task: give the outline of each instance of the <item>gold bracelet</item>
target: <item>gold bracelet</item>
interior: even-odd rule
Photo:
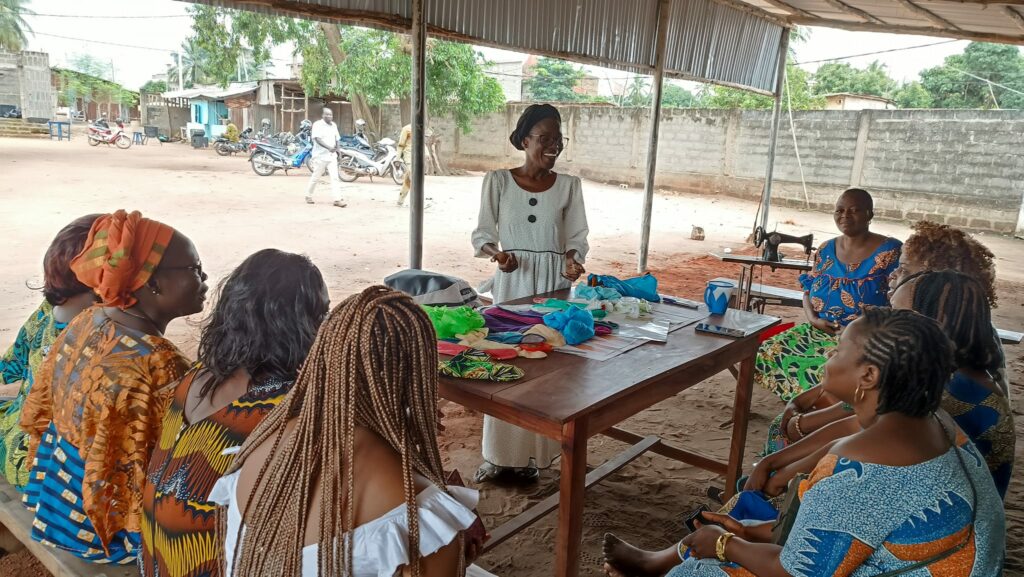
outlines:
[[[800,418],[802,418],[803,414],[798,414],[794,419],[794,427],[799,437],[797,440],[804,438],[804,434],[801,429],[800,424]]]
[[[725,532],[716,540],[716,554],[719,561],[724,562],[728,561],[725,554],[728,541],[736,535],[730,532]]]

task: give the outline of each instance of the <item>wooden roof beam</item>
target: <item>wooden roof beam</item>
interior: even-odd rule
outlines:
[[[976,41],[1001,43],[1019,45],[1024,45],[1024,31],[1019,35],[1013,35],[1002,33],[980,32],[966,29],[956,30],[940,28],[896,25],[892,24],[881,25],[865,22],[856,22],[817,18],[807,18],[796,15],[789,18],[794,24],[829,27],[857,31],[866,31],[896,34],[904,34],[934,36]]]
[[[810,18],[816,17],[810,13],[787,3],[782,0],[763,0],[767,3],[786,12],[790,15],[797,15]]]
[[[871,14],[852,6],[841,0],[825,0],[825,2],[843,12],[854,15],[864,20],[864,21],[879,24],[886,24],[885,22]]]
[[[916,4],[911,0],[896,0],[899,4],[903,6],[909,11],[913,13],[924,17],[940,28],[948,28],[956,30],[961,28],[931,11]]]
[[[1011,19],[1024,31],[1024,16],[1019,9],[1009,6],[1004,6],[1004,10]]]

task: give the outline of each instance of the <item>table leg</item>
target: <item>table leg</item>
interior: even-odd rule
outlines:
[[[556,546],[556,576],[561,577],[577,577],[581,546],[587,470],[587,434],[585,421],[574,421],[563,425],[558,530]]]
[[[726,480],[725,493],[726,500],[735,493],[736,482],[742,471],[746,439],[748,428],[752,393],[755,355],[744,360],[741,364],[736,383],[733,416],[733,426]]]

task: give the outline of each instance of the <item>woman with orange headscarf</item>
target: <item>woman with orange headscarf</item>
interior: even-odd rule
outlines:
[[[171,385],[187,371],[189,363],[173,344],[162,336],[170,320],[201,312],[207,289],[201,263],[190,240],[166,225],[123,210],[98,218],[89,232],[84,251],[72,261],[72,269],[83,283],[94,288],[101,304],[83,312],[62,332],[42,366],[21,415],[21,426],[29,435],[29,459],[33,465],[23,501],[35,512],[32,538],[94,562],[129,563],[135,560],[139,544],[141,490],[151,450],[155,444]]]

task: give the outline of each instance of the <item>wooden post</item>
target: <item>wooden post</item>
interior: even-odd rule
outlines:
[[[425,138],[425,61],[426,43],[425,0],[412,0],[412,96],[411,100],[412,110],[412,154],[410,204],[410,269],[421,269],[423,264],[423,229],[425,160],[424,156]]]
[[[769,140],[768,157],[765,180],[761,202],[761,216],[759,224],[764,230],[768,230],[768,221],[772,188],[772,184],[778,132],[781,121],[781,103],[784,88],[790,29],[783,29],[780,44],[780,51],[777,70],[777,78],[774,103]]]
[[[656,44],[656,57],[652,92],[651,115],[644,197],[640,250],[638,258],[638,272],[642,274],[646,272],[650,238],[656,170],[663,81],[668,22],[670,16],[671,6],[670,0],[660,0],[658,6],[658,24]]]

